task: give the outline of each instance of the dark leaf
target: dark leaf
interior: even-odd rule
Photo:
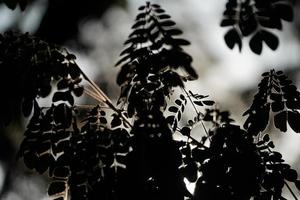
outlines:
[[[182,105],[182,101],[180,99],[176,99],[175,102],[178,106],[181,106]]]
[[[295,182],[297,180],[298,176],[297,171],[293,169],[287,169],[283,171],[283,175],[285,179],[291,182]]]
[[[101,124],[107,124],[107,121],[105,117],[100,117],[99,119]],[[114,121],[114,123],[115,123],[115,122]]]
[[[154,12],[159,13],[164,13],[166,11],[160,8],[158,8],[154,10],[156,11]]]
[[[203,105],[202,101],[193,101],[196,105],[200,106],[204,106]]]
[[[267,145],[271,148],[275,148],[275,146],[273,142],[271,140]]]
[[[66,56],[66,59],[69,60],[76,60],[76,56],[73,54],[68,53]]]
[[[202,103],[208,106],[210,106],[214,105],[215,102],[210,100],[206,100],[202,101]]]
[[[170,35],[174,36],[175,35],[179,35],[183,33],[181,30],[177,29],[169,29],[165,31]]]
[[[299,191],[300,189],[300,181],[298,180],[295,181],[295,186],[296,186]]]
[[[266,133],[263,137],[263,141],[266,142],[268,142],[270,139],[269,135],[267,134]]]
[[[48,169],[50,165],[53,160],[52,154],[51,156],[49,153],[45,153],[47,154],[44,154],[38,157],[38,161],[36,167],[35,167],[38,173],[42,174]]]
[[[185,127],[187,126],[183,127],[180,131],[181,134],[185,136],[190,136],[191,128],[189,127]]]
[[[69,87],[69,83],[67,82],[70,80],[66,79],[61,79],[57,84],[57,89],[60,90],[65,89]]]
[[[196,162],[192,162],[190,163],[184,168],[185,176],[188,180],[190,182],[195,182],[197,180],[197,176],[198,168]]]
[[[270,99],[276,101],[281,101],[282,99],[282,95],[278,93],[272,93],[271,92]]]
[[[240,52],[242,47],[242,42],[240,36],[236,30],[237,29],[231,29],[225,34],[224,38],[227,45],[230,49],[233,49],[236,44],[238,45]]]
[[[284,108],[284,102],[280,101],[274,101],[276,102],[272,102],[271,105],[272,111],[275,112],[282,111]]]
[[[277,36],[276,36],[270,32],[268,31],[263,30],[259,33],[261,33],[262,40],[268,45],[270,49],[275,50],[276,50],[279,44],[279,40]]]
[[[143,10],[147,7],[145,6],[141,6],[137,9],[139,10]]]
[[[174,106],[170,106],[168,110],[171,112],[176,113],[178,110],[178,108]]]
[[[294,16],[293,9],[291,5],[287,0],[287,2],[283,1],[278,1],[273,4],[275,12],[279,15],[279,17],[283,19],[284,20],[289,21],[293,21]]]
[[[230,19],[223,19],[221,22],[221,27],[230,26],[234,25],[236,22],[236,20],[234,19],[228,18]]]
[[[162,20],[164,19],[168,19],[172,17],[171,16],[166,14],[160,14],[162,15],[158,15],[158,18]]]
[[[60,104],[54,108],[53,114],[54,122],[55,120],[56,124],[60,124],[65,128],[66,128],[70,127],[72,120],[72,111],[70,107],[63,103],[61,104]]]
[[[74,79],[74,80],[80,77],[81,71],[79,67],[76,63],[69,63],[69,73],[72,79]]]
[[[181,94],[180,95],[180,99],[185,100],[186,100],[185,96]]]
[[[146,21],[142,19],[137,21],[136,22],[132,27],[132,29],[135,29],[141,26],[144,26],[146,23]]]
[[[288,122],[290,126],[296,133],[300,133],[300,114],[296,111],[288,111]]]
[[[69,105],[74,105],[74,99],[70,92],[71,91],[68,91],[64,92],[55,92],[52,99],[53,102],[62,101],[67,101],[71,104]]]
[[[48,189],[48,192],[49,196],[55,195],[61,193],[65,191],[66,187],[66,183],[62,181],[55,181],[51,183]]]
[[[27,167],[30,169],[34,169],[36,165],[37,159],[38,159],[37,157],[34,153],[28,152],[23,155],[24,159],[24,163],[26,166]]]
[[[171,125],[172,126],[175,120],[175,116],[168,116],[166,119],[167,123]]]
[[[167,44],[178,46],[186,45],[190,45],[190,42],[184,39],[174,39],[166,41]]]
[[[70,170],[69,168],[65,166],[66,167],[57,167],[55,168],[53,173],[54,177],[59,178],[67,178],[70,174]]]
[[[122,122],[121,121],[120,117],[117,115],[113,115],[113,120],[111,122],[111,128],[114,128],[121,125]]]
[[[262,33],[258,32],[250,39],[250,43],[249,43],[251,50],[255,53],[259,55],[260,53],[261,55],[262,49],[262,43],[263,39],[261,34]]]
[[[81,86],[79,86],[77,87],[72,90],[74,94],[76,97],[80,97],[83,93],[84,92],[84,88]]]
[[[274,116],[274,121],[275,127],[279,129],[280,131],[285,132],[287,131],[287,115],[286,111],[283,111],[279,113]]]

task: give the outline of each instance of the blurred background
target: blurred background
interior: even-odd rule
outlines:
[[[187,88],[196,93],[207,95],[216,102],[219,109],[230,111],[237,124],[242,125],[245,119],[242,115],[250,105],[257,88],[262,73],[271,69],[282,70],[300,87],[300,44],[299,40],[300,30],[299,3],[295,8],[295,18],[293,23],[283,23],[283,31],[274,31],[281,41],[277,51],[272,51],[264,46],[262,54],[259,56],[251,52],[245,40],[241,54],[236,46],[232,51],[226,46],[223,37],[227,29],[219,26],[225,6],[226,0],[154,0],[150,2],[160,4],[184,32],[182,37],[190,41],[191,45],[184,49],[194,58],[193,65],[200,76],[198,80],[188,83]],[[115,103],[120,91],[115,80],[119,69],[114,66],[123,47],[123,43],[131,31],[130,29],[137,13],[137,8],[146,2],[139,0],[88,0],[84,1],[72,0],[29,0],[26,9],[23,11],[18,7],[13,11],[1,2],[0,7],[0,32],[13,29],[36,35],[47,41],[64,46],[77,56],[77,62],[86,74],[100,86]],[[0,200],[42,200],[46,199],[47,178],[28,170],[23,166],[22,162],[15,159],[18,148],[23,137],[23,132],[26,126],[26,120],[20,118],[12,123],[0,132]],[[300,135],[289,130],[290,134],[281,134],[272,128],[272,123],[270,129],[271,135],[275,141],[276,149],[284,154],[284,159],[298,171],[300,171]],[[286,193],[287,200],[291,198],[290,194]],[[299,192],[295,190],[296,194],[300,196]],[[188,118],[192,116],[184,116]]]

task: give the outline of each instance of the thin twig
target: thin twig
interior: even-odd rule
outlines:
[[[200,118],[199,117],[200,113],[197,109],[190,96],[186,90],[187,89],[183,88],[182,89],[185,93],[192,105],[197,115],[198,119],[199,119],[202,126],[205,132],[209,139],[210,140],[212,139],[210,138],[207,130],[204,124],[202,119]]]
[[[297,197],[290,187],[286,181],[284,181],[284,183],[287,187],[290,192],[294,198],[295,200],[299,200],[298,199]]]

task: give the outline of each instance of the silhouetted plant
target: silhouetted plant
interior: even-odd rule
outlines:
[[[18,5],[20,6],[21,10],[25,10],[26,7],[28,3],[28,0],[0,0],[0,3],[4,3],[7,7],[11,9],[15,9]]]
[[[243,114],[248,116],[243,129],[234,123],[229,112],[213,108],[214,102],[204,95],[186,89],[185,82],[196,79],[198,75],[191,65],[192,58],[181,46],[190,44],[187,40],[176,37],[183,32],[173,26],[176,25],[159,5],[147,2],[140,10],[124,50],[118,63],[121,68],[116,81],[122,89],[118,100],[119,108],[115,106],[100,88],[84,74],[75,61],[76,57],[65,50],[28,35],[10,32],[0,36],[0,67],[11,69],[10,73],[18,84],[13,91],[21,91],[17,94],[12,94],[12,99],[22,103],[23,115],[31,117],[24,135],[24,139],[21,144],[18,156],[23,158],[25,165],[41,174],[47,172],[52,181],[48,189],[49,196],[56,200],[77,199],[81,200],[88,199],[157,200],[170,199],[174,200],[195,199],[213,200],[217,199],[232,200],[258,200],[285,199],[282,195],[282,190],[285,185],[296,200],[297,198],[288,184],[293,183],[300,189],[297,172],[284,162],[280,153],[273,150],[274,144],[265,130],[269,122],[270,112],[274,113],[274,126],[284,133],[287,129],[287,121],[294,132],[299,132],[299,93],[296,88],[281,71],[272,70],[263,74],[263,78],[250,108]],[[84,93],[92,97],[100,104],[88,106],[89,110],[85,117],[79,116],[79,110],[84,108],[74,102],[74,96],[80,96]],[[49,107],[40,107],[38,99],[49,95],[53,89],[52,102]],[[191,119],[186,120],[183,115],[188,104],[195,110]],[[197,140],[193,136],[194,127],[199,124],[203,127],[198,133],[201,139]],[[186,182],[195,183],[195,191],[187,191]],[[242,1],[242,6],[259,6],[257,2]],[[1,121],[10,122],[4,111]],[[270,7],[277,3],[273,1],[262,5]],[[248,34],[254,30],[244,27],[243,31]],[[235,7],[234,1],[230,1],[227,8]],[[83,88],[81,84],[83,79],[88,85]],[[282,19],[289,19],[283,11]],[[181,139],[175,140],[174,134],[179,135]],[[278,1],[280,9],[290,9],[280,7],[282,1]]]
[[[229,48],[233,49],[236,44],[241,52],[242,46],[242,38],[250,36],[251,38],[249,44],[252,51],[257,54],[261,54],[263,45],[263,41],[271,50],[276,50],[279,44],[279,38],[270,31],[270,29],[282,30],[282,20],[289,21],[289,22],[293,20],[293,0],[229,0],[226,4],[226,8],[223,14],[224,17],[221,23],[222,27],[230,26],[231,27],[224,37],[226,43]]]

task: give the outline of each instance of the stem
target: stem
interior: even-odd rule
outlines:
[[[116,112],[123,120],[128,126],[132,128],[133,127],[129,121],[127,119],[121,112],[121,111],[114,106],[111,102],[106,100],[107,99],[103,99],[96,94],[89,90],[85,88],[84,92],[88,95],[90,96],[101,103],[105,103],[108,107],[109,108]]]
[[[88,82],[91,87],[93,91],[90,90],[86,88],[84,90],[85,93],[93,98],[98,101],[105,104],[119,115],[124,121],[128,126],[132,128],[132,126],[130,122],[127,119],[121,112],[121,111],[114,106],[112,102],[103,91],[99,88],[97,84],[88,77],[82,70],[79,66],[77,66],[84,79]],[[65,51],[69,54],[67,50],[65,48]]]
[[[197,109],[190,96],[186,90],[187,89],[183,88],[182,89],[185,93],[192,105],[198,117],[200,114],[200,113]],[[202,119],[200,117],[199,119],[201,124],[204,130],[210,141],[211,141],[211,138],[210,138],[207,130],[204,124]]]
[[[298,200],[297,196],[295,194],[290,187],[286,181],[284,179],[284,183],[285,185],[288,189],[290,193],[291,193],[295,200]],[[273,151],[269,148],[268,147],[268,151],[272,153]],[[272,161],[271,163],[273,163]]]
[[[297,196],[295,194],[290,187],[286,181],[284,181],[284,183],[294,198],[296,200],[298,200]]]

